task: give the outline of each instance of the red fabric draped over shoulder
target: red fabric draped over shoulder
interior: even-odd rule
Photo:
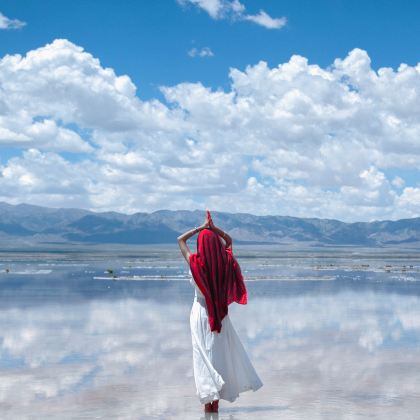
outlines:
[[[222,327],[222,320],[228,312],[228,305],[234,302],[241,304],[247,304],[247,293],[240,267],[234,256],[231,248],[226,249],[224,244],[219,236],[210,229],[205,229],[201,230],[197,238],[197,252],[190,254],[189,262],[192,275],[198,287],[205,297],[211,331],[215,331],[220,332]]]

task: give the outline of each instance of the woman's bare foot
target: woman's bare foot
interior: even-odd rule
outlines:
[[[218,412],[218,408],[219,400],[216,400],[212,402],[212,411],[214,412]]]
[[[207,412],[213,412],[212,403],[208,403],[204,405],[204,411]]]

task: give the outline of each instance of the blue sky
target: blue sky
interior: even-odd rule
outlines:
[[[418,216],[420,207],[418,119],[407,98],[416,103],[420,82],[415,70],[420,58],[416,42],[420,37],[419,4],[409,1],[307,1],[161,0],[157,1],[2,1],[0,8],[0,59],[3,58],[4,101],[10,111],[24,98],[37,106],[20,107],[19,122],[12,112],[2,118],[0,128],[0,199],[11,203],[28,202],[58,207],[77,206],[96,210],[151,211],[161,208],[200,208],[207,206],[226,211],[336,218],[349,221]],[[130,83],[101,99],[84,84],[108,80],[101,70],[112,69],[115,78],[128,76]],[[81,172],[90,166],[98,172],[78,191],[81,181],[45,179],[41,174],[64,166],[68,169],[54,176]],[[90,75],[98,71],[96,79],[66,79],[65,87],[59,77],[53,80],[39,72],[49,67],[52,75],[65,67],[68,78],[74,78],[73,66]],[[94,115],[88,101],[124,121],[118,126],[103,121],[105,113]],[[311,65],[323,71],[329,87],[320,86]],[[51,61],[42,53],[57,39],[69,42],[56,45]],[[37,67],[36,61],[25,62],[25,55],[31,51],[47,62]],[[22,66],[12,71],[14,64],[3,57],[18,54]],[[393,76],[378,78],[377,70],[388,66]],[[193,185],[201,169],[204,188]],[[406,77],[397,77],[400,64],[405,63]],[[361,95],[356,101],[346,92],[346,87]],[[44,97],[47,85],[58,97]],[[221,117],[233,115],[218,128]],[[72,57],[70,62],[62,59],[64,52]],[[376,77],[362,79],[367,71]],[[40,89],[34,88],[32,81],[40,82]],[[8,74],[17,75],[13,85]],[[93,60],[99,60],[99,71]],[[149,188],[155,182],[156,192]]]
[[[140,1],[128,1],[42,0],[42,2],[7,0],[1,2],[3,15],[28,22],[25,30],[1,32],[0,54],[24,53],[59,38],[66,38],[81,46],[100,59],[103,66],[114,68],[117,73],[129,75],[138,88],[138,95],[144,99],[159,96],[158,85],[172,85],[185,81],[200,81],[207,86],[227,88],[229,84],[228,67],[244,68],[264,59],[271,67],[288,60],[293,53],[307,57],[310,63],[316,63],[323,67],[330,65],[336,57],[343,57],[352,49],[356,47],[368,50],[374,69],[386,66],[395,68],[403,62],[414,66],[420,60],[417,45],[420,34],[418,19],[420,12],[420,3],[407,0],[397,1],[382,0],[378,1],[344,0],[316,1],[307,0],[271,1],[264,0],[244,2],[248,11],[256,14],[261,8],[274,17],[287,16],[288,24],[280,30],[269,30],[249,22],[233,22],[224,19],[214,20],[202,9],[191,7],[182,7],[174,0]],[[214,53],[214,58],[203,60],[191,60],[187,53],[191,48],[209,46]]]

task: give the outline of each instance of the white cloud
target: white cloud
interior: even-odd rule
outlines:
[[[322,68],[297,55],[273,68],[262,62],[229,72],[231,83],[229,90],[213,89],[200,83],[185,83],[161,87],[165,100],[142,101],[136,94],[136,87],[127,75],[118,75],[80,47],[64,39],[59,39],[24,55],[7,55],[0,60],[0,151],[10,146],[21,148],[24,154],[2,160],[0,167],[0,199],[15,203],[24,201],[36,204],[129,212],[155,210],[160,208],[179,209],[211,208],[223,211],[335,218],[347,221],[413,217],[418,216],[420,209],[419,188],[402,175],[396,176],[399,169],[420,170],[420,122],[420,66],[401,65],[397,70],[387,69],[372,70],[368,52],[355,48],[344,58],[337,58],[331,66]],[[78,153],[77,159],[66,156],[63,152]],[[394,171],[392,180],[386,176],[389,167]]]
[[[44,150],[59,151],[82,152],[90,152],[94,150],[89,143],[85,141],[74,131],[57,125],[57,122],[51,119],[45,119],[42,121],[31,121],[27,120],[27,124],[25,124],[23,119],[17,122],[17,118],[5,118],[4,120],[0,116],[0,121],[3,121],[4,126],[0,128],[0,145],[5,146],[10,146],[31,147],[34,145],[39,148]],[[20,127],[15,126],[20,122]],[[12,131],[19,130],[19,132]]]
[[[392,185],[393,185],[398,188],[402,188],[404,186],[405,182],[401,177],[397,176],[392,180]]]
[[[251,21],[268,29],[277,29],[281,28],[286,25],[287,21],[288,20],[284,17],[278,18],[273,18],[267,14],[267,13],[262,10],[260,10],[258,14],[254,15],[244,15],[244,19],[247,20]]]
[[[397,197],[396,204],[400,210],[404,209],[406,211],[410,211],[414,214],[419,212],[420,202],[420,187],[405,187],[401,195]]]
[[[183,5],[187,5],[189,3],[194,5],[206,11],[212,18],[216,19],[220,18],[220,16],[225,7],[225,3],[221,0],[177,0],[179,4]]]
[[[211,57],[215,55],[209,47],[204,47],[200,49],[193,47],[195,48],[191,48],[188,52],[188,55],[192,57]]]
[[[286,25],[287,21],[286,17],[277,18],[273,18],[267,14],[264,10],[260,10],[258,14],[254,15],[246,14],[246,7],[238,0],[177,0],[179,4],[184,6],[190,4],[191,4],[207,12],[212,19],[227,19],[251,21],[268,29],[279,29]]]
[[[26,22],[21,21],[17,19],[10,19],[0,12],[0,30],[14,29],[18,29],[24,27],[26,24]]]

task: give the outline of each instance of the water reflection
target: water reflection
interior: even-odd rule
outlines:
[[[139,282],[83,279],[67,281],[74,270],[67,268],[66,281],[59,281],[52,275],[36,278],[7,277],[0,290],[0,418],[7,418],[55,418],[184,419],[309,419],[416,418],[418,411],[420,387],[420,282],[395,283],[349,281],[253,282],[248,283],[249,305],[230,305],[230,316],[264,384],[258,392],[246,392],[233,404],[221,401],[219,415],[205,415],[195,395],[189,316],[193,293],[191,286],[185,281],[172,282],[155,280]],[[92,275],[98,270],[90,263]]]
[[[199,418],[201,408],[194,396],[190,333],[188,327],[189,304],[184,302],[172,303],[168,297],[154,300],[121,299],[114,301],[93,300],[86,302],[55,305],[51,304],[24,308],[14,307],[0,311],[1,343],[1,410],[15,418],[28,416],[33,413],[63,416],[79,413],[89,417],[148,418]],[[414,416],[418,404],[420,381],[419,369],[420,307],[419,297],[395,294],[359,293],[348,290],[332,295],[309,295],[271,298],[255,296],[247,307],[231,306],[231,317],[249,352],[264,383],[260,392],[243,394],[236,404],[221,404],[220,418],[247,418],[251,415],[260,418],[303,418],[335,418],[344,414],[357,416],[382,413],[386,417],[403,413]]]

